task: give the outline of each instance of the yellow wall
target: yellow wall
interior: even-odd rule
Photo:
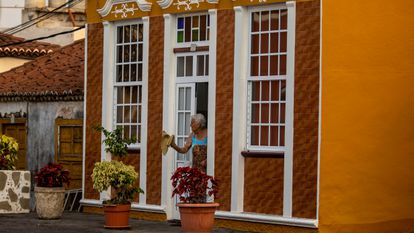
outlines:
[[[365,1],[333,0],[323,0],[322,89],[322,131],[320,183],[320,232],[401,232],[414,231],[414,0],[391,1],[387,0]]]
[[[0,73],[4,72],[16,67],[20,66],[29,61],[31,61],[32,60],[24,59],[9,57],[0,57]]]

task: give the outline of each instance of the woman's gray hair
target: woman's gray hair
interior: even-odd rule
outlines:
[[[206,128],[207,127],[206,122],[206,120],[203,114],[198,113],[198,114],[193,115],[191,116],[191,120],[193,120],[198,123],[199,123],[202,128]]]

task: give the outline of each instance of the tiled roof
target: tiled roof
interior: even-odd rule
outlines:
[[[84,72],[84,39],[77,41],[54,52],[36,59],[6,72],[0,74],[0,101],[64,101],[83,100]]]
[[[0,57],[13,57],[34,58],[39,57],[57,50],[61,47],[58,45],[42,42],[38,42],[36,41],[24,43],[16,45],[9,45],[18,42],[26,41],[24,38],[17,37],[4,33],[0,33]]]

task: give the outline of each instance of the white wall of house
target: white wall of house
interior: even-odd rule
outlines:
[[[1,115],[4,115],[6,113],[20,112],[25,113],[27,112],[27,103],[25,102],[0,102],[0,111]],[[0,64],[2,64],[2,60],[0,60]]]
[[[22,11],[24,8],[25,4],[25,0],[0,0],[0,29],[3,28],[13,27],[22,23]]]

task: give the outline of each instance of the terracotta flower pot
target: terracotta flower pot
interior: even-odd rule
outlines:
[[[105,221],[105,228],[129,228],[129,217],[131,206],[131,204],[121,204],[117,205],[104,205]]]
[[[60,218],[62,214],[64,209],[64,205],[65,189],[62,187],[53,187],[55,188],[47,187],[35,187],[36,210],[39,218],[44,219],[56,219]]]
[[[180,203],[176,205],[180,208],[179,209],[181,220],[182,229],[184,233],[211,233],[214,223],[214,215],[216,208],[220,205],[217,203],[208,203],[192,204]]]

